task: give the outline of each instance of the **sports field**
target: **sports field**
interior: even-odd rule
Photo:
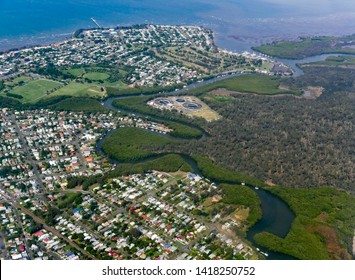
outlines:
[[[110,77],[109,70],[99,67],[81,67],[79,68],[71,68],[61,71],[64,73],[73,75],[74,77],[78,77],[82,76],[84,78],[94,81],[102,81],[106,80]]]
[[[107,80],[110,76],[110,75],[106,73],[94,72],[89,72],[84,75],[84,78],[86,78],[93,81],[97,81],[101,80],[102,81]]]
[[[23,96],[22,102],[24,103],[31,102],[36,102],[50,94],[50,91],[60,87],[63,85],[59,82],[45,79],[40,79],[38,80],[30,81],[26,84],[22,86],[18,86],[11,90],[11,93],[16,94]]]
[[[76,77],[78,77],[84,74],[85,74],[85,70],[82,66],[81,68],[71,68],[63,71],[63,73],[71,74],[72,75]]]

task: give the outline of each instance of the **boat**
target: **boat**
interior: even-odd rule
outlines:
[[[269,256],[268,253],[260,251],[260,253],[267,257]]]

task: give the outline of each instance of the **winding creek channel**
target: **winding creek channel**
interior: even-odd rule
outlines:
[[[255,234],[267,231],[283,239],[288,233],[296,216],[285,202],[275,195],[265,190],[257,188],[251,185],[246,185],[251,189],[256,192],[261,202],[262,218],[252,227],[247,231],[247,238],[255,247],[259,247],[267,259],[272,259],[285,260],[294,258],[288,255],[276,252],[270,251],[257,245],[254,240]],[[159,122],[172,121],[161,117],[154,117],[150,116],[130,110],[119,109],[112,104],[115,100],[127,98],[135,96],[139,96],[142,94],[130,94],[116,97],[112,97],[105,99],[102,103],[106,108],[130,115]],[[298,64],[314,62],[324,60],[329,57],[337,54],[327,54],[307,58],[299,60],[287,60],[277,59],[281,62],[290,66],[294,69],[294,76],[299,76],[303,74],[302,69],[297,66]],[[228,78],[242,74],[232,74],[217,77],[207,80],[193,83],[181,89],[169,92],[164,92],[165,95],[171,95],[182,94],[192,89],[200,87]],[[203,176],[194,159],[188,155],[184,154],[179,154],[192,168],[195,174]],[[102,147],[103,141],[114,131],[110,131],[103,136],[97,143],[96,147],[99,154],[104,154]],[[209,137],[208,133],[201,128],[184,122],[175,121],[202,131],[202,137]],[[161,157],[168,153],[164,153],[136,162],[139,163]],[[182,140],[166,134],[159,134],[166,138]],[[118,161],[110,160],[115,164],[120,164]],[[224,183],[222,182],[214,182],[217,183]],[[184,141],[189,141],[185,139]]]
[[[323,61],[327,59],[329,57],[336,56],[341,55],[339,56],[351,57],[355,57],[355,55],[351,54],[331,53],[329,54],[325,54],[307,57],[302,59],[283,59],[271,57],[274,60],[276,60],[285,64],[286,65],[290,66],[294,71],[293,77],[297,77],[303,75],[304,73],[303,71],[298,65],[316,62]]]

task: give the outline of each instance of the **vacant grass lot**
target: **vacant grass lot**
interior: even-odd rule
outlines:
[[[105,81],[104,81],[106,86],[114,89],[115,90],[127,90],[131,89],[127,84],[120,80],[115,82],[108,82],[107,80]]]
[[[106,92],[101,90],[101,86],[83,83],[81,83],[72,82],[67,85],[63,87],[51,94],[51,96],[65,96],[82,97],[86,97],[101,98],[106,96]]]
[[[40,80],[29,81],[28,83],[22,86],[18,86],[11,90],[11,93],[16,94],[23,96],[23,99],[20,100],[24,103],[31,102],[33,103],[47,96],[47,94],[50,94],[50,91],[59,87],[62,85],[60,82],[44,79],[40,79]]]
[[[260,206],[261,202],[256,193],[248,187],[240,185],[232,185],[222,184],[220,186],[224,192],[223,203],[231,205],[241,205],[245,206],[249,208],[249,213],[247,219],[249,223],[249,227],[253,225],[261,218],[262,214]]]
[[[257,74],[251,74],[249,75],[245,75],[234,77],[216,82],[212,84],[196,89],[190,91],[189,93],[194,94],[201,94],[209,92],[213,90],[219,89],[223,88],[232,91],[261,94],[269,95],[284,94],[301,94],[301,91],[293,90],[285,90],[279,88],[281,82],[281,78],[277,77]]]

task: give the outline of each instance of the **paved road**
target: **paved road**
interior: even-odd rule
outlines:
[[[82,154],[79,143],[78,138],[76,135],[74,142],[74,144],[77,150],[77,155],[81,164],[83,167],[83,171],[85,172],[87,171],[87,167],[86,162]]]
[[[89,253],[78,246],[78,245],[68,238],[60,233],[60,232],[53,227],[47,225],[44,221],[44,220],[38,217],[32,213],[32,212],[25,208],[21,205],[17,204],[17,207],[20,207],[22,211],[23,212],[28,215],[32,217],[36,222],[42,224],[45,229],[51,232],[55,235],[61,239],[66,241],[67,242],[73,247],[77,250],[91,259],[96,259],[94,256]]]
[[[34,253],[30,250],[29,245],[27,239],[25,235],[25,232],[22,223],[21,218],[17,210],[14,205],[13,210],[14,214],[15,214],[18,225],[21,231],[23,240],[25,244],[25,249],[27,253],[29,259],[34,259],[33,254]]]
[[[45,190],[44,184],[43,183],[39,172],[35,163],[32,158],[32,154],[31,154],[25,138],[19,127],[16,119],[13,113],[9,113],[9,116],[11,120],[14,124],[14,127],[19,137],[20,142],[26,155],[29,162],[32,167],[32,170],[35,176],[41,190],[41,192],[44,192]]]

